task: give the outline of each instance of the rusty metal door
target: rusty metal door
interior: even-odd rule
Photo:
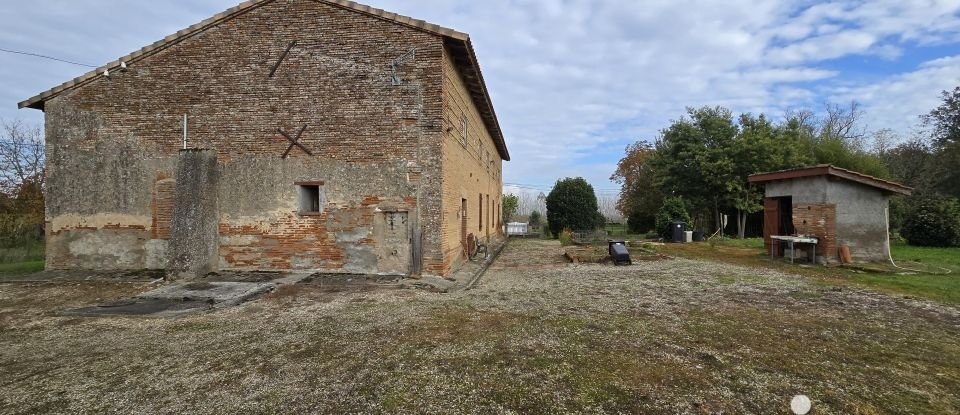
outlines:
[[[411,248],[411,233],[408,212],[380,212],[375,218],[375,233],[378,244],[378,269],[380,273],[407,274],[410,270]]]

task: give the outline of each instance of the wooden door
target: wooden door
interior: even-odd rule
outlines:
[[[772,252],[779,252],[779,244],[771,239],[771,236],[779,234],[780,208],[780,202],[778,198],[764,198],[764,217],[763,228],[764,246],[768,255],[771,251],[771,247],[776,250]]]

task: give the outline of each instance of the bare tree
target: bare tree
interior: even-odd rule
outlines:
[[[28,256],[37,241],[41,241],[43,237],[44,209],[43,191],[44,181],[44,147],[42,130],[36,126],[31,126],[19,120],[0,120],[0,247],[26,247]]]
[[[535,210],[536,206],[536,196],[528,190],[521,190],[518,194],[519,200],[518,211],[517,213],[522,216],[527,216]]]
[[[618,195],[607,193],[601,193],[603,192],[597,194],[598,203],[598,207],[601,213],[611,222],[622,222],[622,216],[617,209]]]
[[[841,138],[862,150],[866,133],[865,129],[860,125],[860,121],[864,114],[859,104],[855,101],[851,101],[849,105],[845,107],[838,104],[826,104],[825,109],[825,113],[818,123],[821,138]]]
[[[878,156],[883,157],[891,150],[896,147],[902,140],[898,134],[891,129],[887,128],[873,132],[872,137],[871,151]]]
[[[40,127],[28,125],[20,120],[0,120],[0,174],[0,191],[9,197],[15,197],[28,184],[34,186],[38,189],[42,189],[44,184],[44,168],[45,158],[43,133]]]

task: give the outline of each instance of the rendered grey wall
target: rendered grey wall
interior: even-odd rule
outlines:
[[[827,182],[826,176],[817,176],[815,177],[810,177],[787,180],[771,182],[765,184],[765,196],[769,198],[778,197],[792,196],[792,203],[828,203]]]
[[[828,198],[836,204],[836,222],[838,245],[849,245],[854,261],[884,261],[888,259],[887,212],[889,197],[878,189],[841,179],[831,179],[827,188]]]

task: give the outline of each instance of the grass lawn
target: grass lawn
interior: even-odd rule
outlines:
[[[866,273],[839,267],[803,267],[778,261],[770,261],[764,250],[762,238],[750,238],[744,240],[730,239],[716,240],[712,246],[705,243],[700,244],[668,245],[663,249],[669,253],[692,258],[701,258],[752,266],[764,266],[788,272],[794,272],[817,278],[820,282],[835,285],[851,284],[900,295],[915,296],[953,304],[960,304],[960,248],[937,248],[909,246],[903,243],[893,243],[892,254],[898,265],[904,268],[915,269],[923,272],[902,271],[889,267],[892,272],[876,273]],[[948,269],[950,273],[941,276]]]
[[[22,274],[43,271],[45,262],[43,260],[36,260],[32,261],[28,261],[12,263],[4,263],[0,264],[0,279],[2,279],[2,274]]]
[[[903,243],[894,243],[891,248],[895,262],[902,267],[923,270],[931,270],[939,274],[923,273],[890,274],[852,274],[851,278],[864,285],[884,290],[919,296],[955,304],[960,304],[960,248],[939,248],[910,246]],[[950,274],[940,275],[948,271]]]

